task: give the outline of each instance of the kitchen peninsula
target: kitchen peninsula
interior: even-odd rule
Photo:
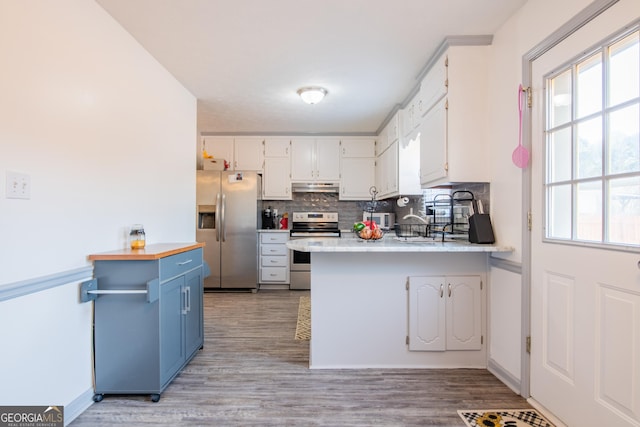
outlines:
[[[485,368],[487,355],[486,346],[486,287],[489,254],[496,252],[511,252],[513,248],[504,246],[471,244],[466,242],[428,240],[418,241],[399,241],[388,235],[377,241],[366,241],[355,238],[331,239],[313,238],[288,241],[288,249],[311,252],[311,334],[309,367],[317,369],[363,368]]]

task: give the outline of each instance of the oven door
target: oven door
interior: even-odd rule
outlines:
[[[311,253],[309,252],[304,252],[293,250],[292,249],[290,259],[290,271],[310,271]]]
[[[301,290],[310,290],[310,271],[311,253],[293,250],[290,250],[290,289]],[[298,236],[291,234],[290,240],[305,238],[309,236]]]

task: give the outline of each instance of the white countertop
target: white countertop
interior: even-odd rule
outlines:
[[[282,232],[285,233],[289,233],[290,230],[288,229],[258,229],[257,232],[260,233],[278,233]]]
[[[414,241],[401,241],[392,236],[386,236],[378,241],[368,241],[357,238],[312,238],[289,240],[286,245],[290,249],[303,252],[413,252],[510,252],[515,251],[513,247],[491,244],[473,244],[466,241],[445,241],[444,243],[438,240]]]

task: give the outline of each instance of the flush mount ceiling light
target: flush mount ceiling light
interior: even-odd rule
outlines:
[[[320,102],[324,97],[328,93],[327,90],[321,87],[313,86],[308,87],[304,87],[297,90],[298,95],[300,96],[305,103],[310,104],[315,104]]]

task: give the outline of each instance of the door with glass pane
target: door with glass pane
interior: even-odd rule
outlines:
[[[532,159],[531,320],[531,397],[569,425],[640,426],[640,203],[640,75],[639,34],[637,0],[622,0],[538,59],[533,64]]]

